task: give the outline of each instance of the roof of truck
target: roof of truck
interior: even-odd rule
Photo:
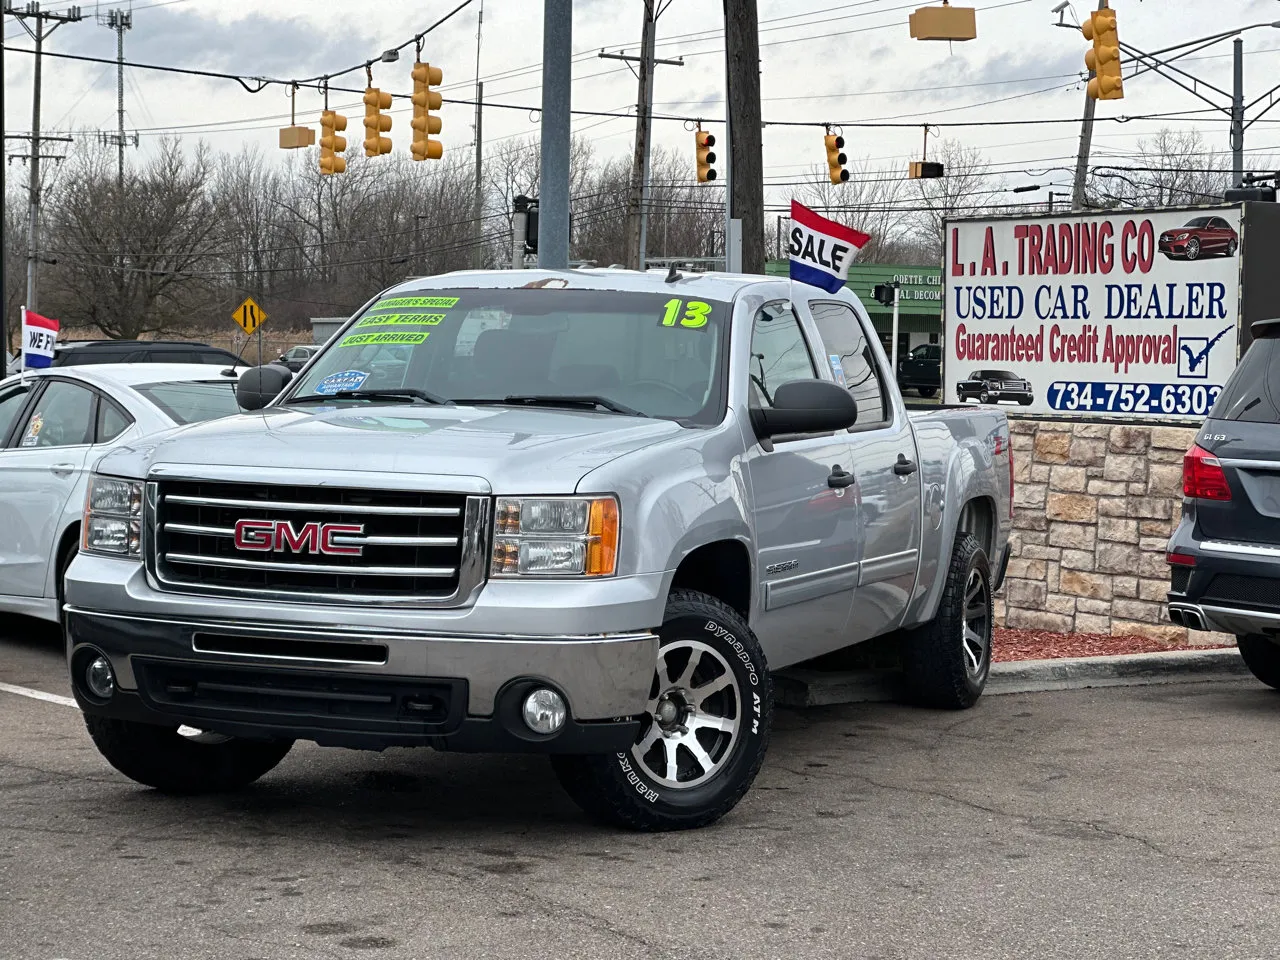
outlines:
[[[691,293],[722,301],[732,300],[742,289],[754,285],[787,283],[787,278],[750,274],[680,272],[680,278],[668,284],[668,268],[656,268],[643,271],[612,268],[549,269],[461,271],[410,279],[384,292],[383,296],[408,293],[418,290],[480,286],[488,288],[508,288],[543,286],[556,288],[610,290],[641,292],[677,291],[684,296]]]

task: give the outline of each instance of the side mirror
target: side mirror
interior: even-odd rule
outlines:
[[[236,386],[236,400],[243,410],[257,410],[263,408],[285,388],[294,376],[286,367],[273,364],[250,368],[241,375]]]
[[[833,382],[821,380],[798,380],[782,384],[774,391],[772,407],[751,407],[750,412],[751,421],[758,439],[765,440],[780,435],[831,432],[853,426],[857,419],[857,403],[846,389]]]

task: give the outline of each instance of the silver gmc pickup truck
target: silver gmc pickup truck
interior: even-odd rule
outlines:
[[[899,643],[907,690],[926,706],[968,708],[983,691],[991,658],[992,601],[1006,564],[1014,477],[1007,422],[1001,411],[944,409],[909,417],[864,308],[855,296],[758,276],[592,270],[462,272],[403,283],[369,301],[296,376],[274,364],[245,372],[237,390],[247,414],[166,432],[113,451],[98,463],[85,502],[80,552],[68,568],[63,593],[71,682],[97,748],[124,775],[163,791],[198,792],[241,788],[278,764],[296,739],[357,748],[424,745],[453,750],[548,753],[566,790],[589,814],[636,830],[704,826],[729,811],[747,791],[765,755],[773,708],[770,671],[891,633]]]

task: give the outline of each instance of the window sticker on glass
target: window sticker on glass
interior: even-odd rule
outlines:
[[[381,300],[373,305],[372,310],[385,309],[428,308],[446,309],[456,306],[459,301],[459,297],[402,297]]]
[[[698,329],[706,326],[708,322],[708,315],[712,309],[711,304],[701,301],[684,301],[678,298],[667,300],[661,321],[661,325],[667,327],[675,327],[678,319],[680,327],[691,329]]]
[[[42,414],[37,412],[30,420],[25,434],[20,445],[23,447],[32,447],[37,445],[43,425],[43,418]]]
[[[400,313],[369,316],[357,322],[356,327],[400,326],[405,325],[438,325],[445,319],[446,315],[442,313]]]
[[[848,388],[841,358],[839,354],[829,354],[829,360],[833,374],[837,383],[842,387]]]
[[[422,344],[427,338],[430,332],[404,332],[396,333],[388,332],[386,333],[371,333],[348,335],[337,345],[341,347],[350,346],[361,346],[377,344]]]
[[[334,395],[342,391],[358,390],[368,378],[368,373],[357,370],[347,370],[334,373],[325,377],[317,383],[314,389],[314,394],[325,395]]]

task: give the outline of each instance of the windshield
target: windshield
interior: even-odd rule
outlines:
[[[413,391],[448,402],[501,404],[511,398],[537,398],[550,407],[567,398],[597,399],[646,416],[716,424],[723,418],[724,397],[721,356],[730,312],[727,303],[671,294],[528,288],[431,290],[378,300],[323,351],[285,402],[349,391]]]
[[[1008,381],[1021,379],[1017,374],[1007,370],[988,370],[982,372],[981,379],[996,380],[1003,380]]]
[[[1205,227],[1210,224],[1210,218],[1206,217],[1198,217],[1190,220],[1185,226],[1194,228]]]
[[[222,381],[196,382],[160,382],[134,386],[135,390],[147,398],[176,423],[180,425],[225,417],[243,412],[235,397],[236,380],[229,378]]]

